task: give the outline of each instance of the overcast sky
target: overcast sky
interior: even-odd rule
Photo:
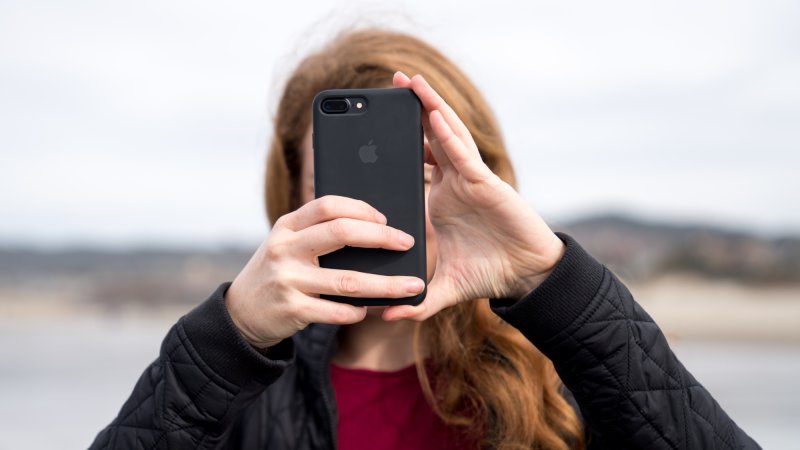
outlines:
[[[704,222],[768,233],[800,231],[800,1],[544,2],[482,2],[466,7],[463,2],[395,1],[382,5],[345,1],[237,2],[163,1],[1,1],[0,12],[0,243],[127,245],[146,243],[181,245],[254,244],[268,232],[262,200],[263,165],[280,85],[298,58],[347,25],[378,24],[412,32],[439,47],[468,73],[488,98],[498,116],[519,175],[522,193],[549,220],[554,222],[611,209],[658,220]]]

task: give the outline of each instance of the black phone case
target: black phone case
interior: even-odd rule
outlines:
[[[313,100],[313,133],[315,194],[317,198],[331,194],[364,200],[385,215],[390,226],[400,229],[414,237],[415,245],[407,251],[347,247],[319,257],[320,267],[352,270],[377,274],[415,276],[426,281],[426,259],[424,181],[423,169],[424,157],[420,102],[411,89],[347,89],[321,91]],[[328,114],[322,111],[321,102],[328,97],[365,97],[367,108],[363,113],[345,114]],[[323,295],[322,298],[360,306],[367,305],[382,306],[386,305],[419,304],[425,297],[427,288],[418,295],[399,299],[363,298]],[[372,162],[373,151],[377,158]]]

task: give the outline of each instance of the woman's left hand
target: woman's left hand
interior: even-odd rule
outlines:
[[[411,319],[424,320],[443,309],[463,301],[481,298],[520,298],[541,284],[563,255],[564,245],[543,220],[512,187],[494,174],[482,160],[470,132],[452,109],[420,74],[410,79],[399,71],[392,80],[395,87],[413,89],[423,105],[423,128],[428,141],[425,147],[425,161],[434,165],[428,201],[429,216],[436,233],[438,252],[435,273],[429,284],[425,300],[417,306],[404,305],[389,307],[382,313],[385,320]]]

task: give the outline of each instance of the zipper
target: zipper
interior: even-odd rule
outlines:
[[[335,405],[331,395],[333,392],[332,379],[331,381],[329,366],[336,337],[336,331],[339,328],[334,326],[331,335],[325,344],[325,348],[321,371],[322,377],[322,387],[321,392],[328,414],[328,427],[331,440],[331,445],[334,450],[338,449],[337,431],[333,424],[333,419],[336,415]]]

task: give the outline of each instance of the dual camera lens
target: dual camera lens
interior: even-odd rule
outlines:
[[[344,114],[350,112],[363,112],[366,107],[366,103],[365,99],[357,97],[352,98],[338,97],[333,97],[331,98],[327,98],[322,101],[320,107],[323,112],[327,114]]]

